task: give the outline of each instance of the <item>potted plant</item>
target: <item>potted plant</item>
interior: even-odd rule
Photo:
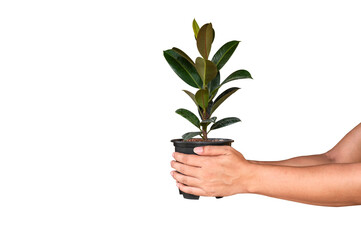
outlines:
[[[188,154],[194,154],[193,149],[198,146],[213,145],[231,145],[233,139],[219,138],[208,138],[208,134],[212,131],[232,124],[240,121],[240,119],[235,117],[229,117],[218,120],[213,114],[224,101],[240,88],[234,87],[229,88],[217,96],[218,91],[226,84],[232,81],[240,79],[253,79],[247,70],[237,70],[231,74],[221,82],[221,78],[220,71],[230,58],[239,44],[239,41],[230,41],[225,44],[210,58],[211,47],[215,36],[215,32],[211,23],[205,24],[200,28],[195,19],[192,24],[197,47],[201,56],[196,58],[194,62],[184,51],[174,47],[163,52],[166,60],[176,74],[186,83],[191,87],[196,88],[196,92],[193,93],[187,90],[183,90],[190,98],[194,103],[200,119],[192,112],[182,107],[175,112],[186,119],[196,127],[197,131],[188,132],[183,135],[181,139],[175,139],[171,140],[175,147],[175,151]],[[199,199],[199,196],[184,193],[180,191],[184,198],[191,199]],[[193,138],[199,136],[201,138]]]

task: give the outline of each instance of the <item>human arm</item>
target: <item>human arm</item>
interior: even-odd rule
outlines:
[[[325,153],[315,155],[295,157],[287,160],[277,161],[257,161],[249,160],[250,162],[258,164],[262,164],[284,166],[293,166],[295,167],[312,166],[335,163],[351,163],[361,161],[361,159],[357,156],[361,156],[361,123],[360,123],[340,140],[335,147]]]
[[[308,166],[314,166],[326,164],[334,163],[330,156],[329,157],[328,153],[325,153],[321,154],[295,157],[290,159],[278,161],[263,161],[247,160],[250,162],[256,164],[270,165],[283,166],[301,167]]]
[[[282,199],[316,205],[331,206],[340,206],[357,205],[361,204],[361,163],[351,163],[349,164],[332,164],[298,168],[283,166],[258,165],[248,189],[250,193],[254,193]]]
[[[361,204],[361,124],[360,124],[349,133],[331,150],[328,153],[332,159],[332,163],[323,165],[300,167],[281,166],[264,164],[256,164],[245,159],[242,154],[230,147],[208,146],[202,148],[203,152],[198,152],[199,156],[175,153],[174,157],[178,162],[172,160],[171,166],[185,175],[180,174],[174,171],[171,175],[178,181],[178,187],[184,192],[202,196],[227,196],[239,193],[255,193],[283,199],[317,205],[334,206],[340,206]],[[318,161],[311,156],[306,157],[311,161]]]
[[[204,152],[207,156],[192,156],[185,154],[176,153],[175,157],[179,162],[172,162],[173,168],[186,175],[180,174],[176,172],[172,172],[173,177],[178,181],[178,186],[181,191],[202,196],[227,196],[240,193],[254,193],[282,199],[317,205],[332,206],[341,206],[361,204],[361,163],[332,164],[306,167],[296,167],[254,164],[245,160],[241,154],[231,147],[204,147]]]

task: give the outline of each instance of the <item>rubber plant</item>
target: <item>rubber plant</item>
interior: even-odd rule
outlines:
[[[186,83],[190,86],[196,89],[195,94],[187,90],[183,90],[192,100],[195,103],[200,119],[192,111],[182,108],[176,110],[176,113],[182,116],[195,126],[199,130],[185,133],[182,137],[184,141],[188,140],[199,135],[204,141],[208,141],[208,135],[210,131],[217,129],[239,122],[241,120],[236,117],[228,117],[217,121],[217,117],[212,116],[222,103],[237,91],[239,87],[232,87],[225,90],[217,96],[218,91],[225,85],[235,80],[242,79],[252,79],[251,74],[246,70],[239,70],[235,71],[222,81],[220,71],[228,61],[236,49],[240,41],[230,41],[226,43],[210,58],[211,49],[215,36],[215,32],[211,23],[204,24],[201,29],[194,18],[192,25],[197,47],[200,55],[193,61],[187,54],[178,48],[174,47],[163,52],[166,60],[175,73]]]

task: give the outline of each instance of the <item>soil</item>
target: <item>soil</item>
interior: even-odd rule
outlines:
[[[186,142],[218,142],[222,140],[218,139],[212,139],[204,140],[201,138],[191,138],[193,139],[185,140],[183,141]]]

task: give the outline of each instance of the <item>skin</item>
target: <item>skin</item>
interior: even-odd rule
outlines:
[[[199,155],[184,154],[175,152],[173,156],[175,160],[171,161],[171,165],[175,170],[170,173],[176,181],[178,188],[184,192],[200,196],[228,196],[243,193],[252,193],[309,204],[327,206],[348,206],[361,204],[361,123],[353,129],[335,146],[329,151],[323,154],[297,157],[282,161],[258,161],[246,160],[242,154],[229,146],[212,146],[198,147],[193,150]]]

